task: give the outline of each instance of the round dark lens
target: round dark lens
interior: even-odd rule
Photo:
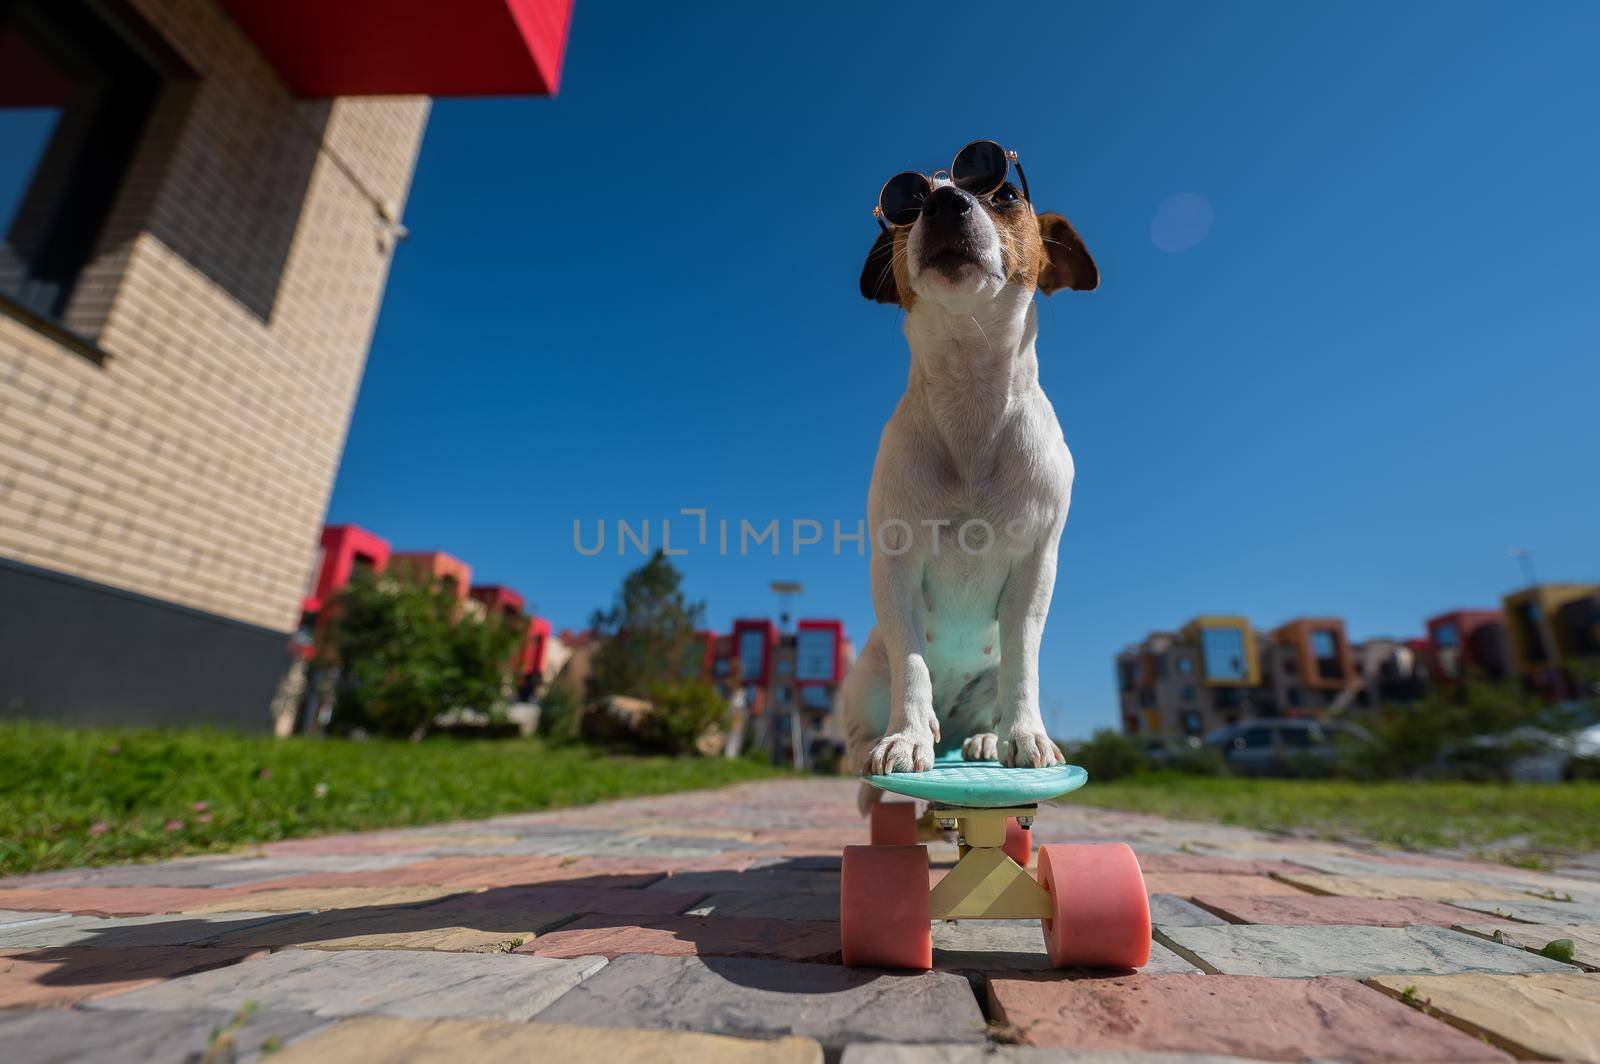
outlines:
[[[1007,172],[1008,162],[1004,149],[996,142],[984,140],[971,143],[959,153],[952,164],[951,177],[956,186],[974,195],[988,195],[1002,184]]]
[[[920,214],[924,203],[931,191],[928,181],[923,175],[913,172],[904,172],[890,179],[881,191],[880,206],[885,219],[890,225],[903,226],[913,224]]]

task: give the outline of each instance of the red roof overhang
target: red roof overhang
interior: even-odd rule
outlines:
[[[573,0],[221,0],[223,4],[296,95],[304,97],[407,94],[438,96],[552,95],[557,89]]]

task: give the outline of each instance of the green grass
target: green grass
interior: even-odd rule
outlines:
[[[1084,804],[1275,831],[1291,831],[1326,838],[1362,838],[1410,849],[1461,848],[1511,863],[1538,867],[1559,855],[1600,849],[1600,782],[1580,782],[1548,785],[1270,780],[1164,775],[1134,777],[1090,785],[1081,793]]]
[[[201,730],[70,729],[40,724],[0,723],[0,875],[230,849],[241,845],[327,832],[420,824],[585,803],[606,799],[709,787],[780,774],[777,770],[745,760],[627,756],[575,745],[551,745],[535,740],[477,741],[442,739],[420,742],[277,739]]]

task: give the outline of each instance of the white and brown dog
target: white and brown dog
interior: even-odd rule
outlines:
[[[1009,181],[990,194],[975,195],[936,175],[913,221],[883,233],[869,252],[859,285],[866,299],[903,307],[911,358],[907,388],[883,432],[870,486],[871,588],[877,621],[839,696],[852,771],[879,773],[928,769],[939,746],[960,745],[967,760],[997,759],[1008,766],[1043,767],[1063,763],[1062,754],[1046,733],[1039,702],[1038,656],[1055,581],[1058,547],[1069,506],[1075,468],[1055,413],[1037,378],[1035,291],[1092,290],[1098,285],[1098,270],[1073,227],[1059,214],[1038,214]],[[863,786],[862,811],[882,793]]]

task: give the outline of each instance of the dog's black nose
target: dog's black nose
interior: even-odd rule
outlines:
[[[939,219],[949,222],[958,221],[972,211],[973,199],[969,194],[953,186],[946,185],[938,188],[930,195],[924,204],[922,214],[927,219]]]

